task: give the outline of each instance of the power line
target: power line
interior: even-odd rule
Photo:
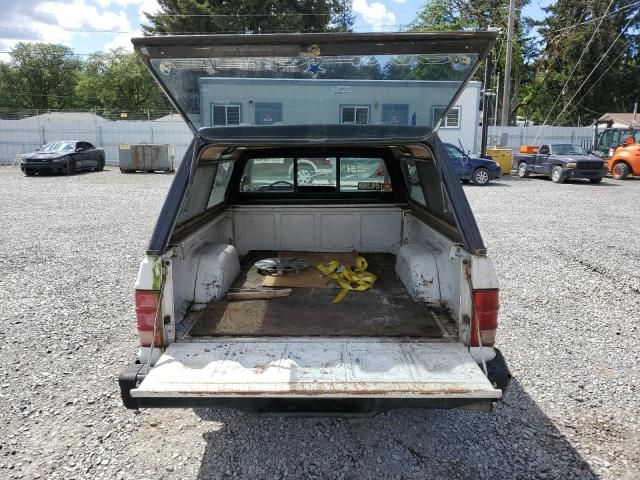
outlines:
[[[31,52],[30,55],[51,56],[90,56],[101,53],[108,53],[106,52],[97,51],[92,53],[71,53],[53,52],[49,53],[41,52]],[[12,51],[0,51],[0,54],[10,54],[15,53]]]
[[[625,54],[627,49],[629,46],[628,44],[617,56],[602,73],[591,85],[590,87],[578,101],[574,103],[574,107],[564,115],[567,116],[571,114],[577,109],[580,104],[588,95],[599,82],[613,66],[615,66],[617,61]],[[601,112],[592,112],[598,114]]]
[[[555,123],[558,121],[569,105],[577,95],[579,91],[583,88],[586,83],[596,70],[599,65],[603,62],[607,55],[615,45],[617,41],[624,33],[633,20],[635,19],[640,12],[639,8],[635,13],[629,20],[625,26],[611,44],[607,50],[602,56],[598,62],[591,71],[569,100],[554,122]]]
[[[611,12],[609,14],[591,19],[571,26],[549,32],[553,33],[572,29],[583,25],[592,23],[604,17],[611,16],[618,12],[640,4],[640,0],[636,2]],[[554,62],[560,55],[561,49],[555,48],[552,55],[550,55],[547,64],[547,72],[548,72]],[[561,35],[557,35],[547,42],[547,45],[541,54],[544,56],[544,52],[548,49],[555,39],[561,37]],[[533,77],[536,78],[542,64],[542,57],[538,63]],[[543,81],[546,79],[547,74],[546,72],[540,81]]]
[[[320,16],[324,17],[333,15],[331,12],[325,13],[308,13],[286,12],[280,13],[250,14],[239,14],[241,13],[233,14],[168,14],[160,13],[151,15],[166,17],[203,18],[207,18],[211,17],[216,18],[248,18],[261,17],[259,18],[267,17],[269,18],[274,17],[297,16]],[[393,12],[397,14],[413,14],[416,12]],[[13,12],[0,12],[0,14],[7,14]]]
[[[555,33],[564,31],[576,28],[580,26],[592,23],[596,21],[607,17],[612,16],[621,11],[623,11],[633,7],[640,4],[640,0],[635,2],[630,4],[608,13],[602,16],[593,18],[577,24],[555,30],[554,30],[549,33]]]
[[[332,12],[324,13],[305,13],[289,12],[275,13],[253,14],[167,14],[160,12],[156,13],[152,13],[153,16],[168,17],[202,18],[211,17],[267,17],[290,16],[329,16],[333,14]],[[394,12],[395,14],[404,15],[415,14],[415,11],[408,11],[404,12]]]
[[[574,66],[558,97],[557,97],[544,120],[542,124],[544,126],[551,115],[561,96],[569,84],[578,67],[601,25],[604,17],[602,17],[600,21],[597,25],[589,40],[585,46],[578,60]],[[538,132],[535,138],[533,143],[535,144],[539,136],[542,131],[542,126]],[[611,0],[606,10],[608,12],[612,5],[615,0]],[[544,135],[543,138],[544,141]]]
[[[620,8],[606,15],[594,18],[578,24],[549,32],[552,33],[572,29],[583,25],[592,23],[604,17],[610,16],[616,13],[640,4],[640,0],[621,8]],[[560,56],[561,50],[558,48],[554,48],[552,54],[548,56],[546,70],[540,80],[541,83],[546,79],[547,75],[554,63]],[[547,42],[547,45],[543,51],[541,57],[538,61],[538,64],[534,73],[533,78],[536,78],[540,70],[545,53],[545,51],[549,49],[555,39],[561,37],[561,35],[557,35]]]
[[[124,31],[112,30],[81,30],[73,29],[61,28],[59,29],[65,32],[76,33],[102,33],[117,34],[132,33],[136,33],[136,31],[122,30]],[[10,27],[0,26],[0,29],[14,31],[14,30],[23,31],[27,31],[36,33],[40,31],[39,30],[26,27]]]
[[[566,113],[567,116],[574,112],[578,107],[580,103],[584,100],[591,91],[606,74],[616,63],[622,56],[626,52],[626,48],[621,50],[621,51],[618,55],[609,65],[596,80],[592,83],[590,87],[578,101],[574,103],[574,105],[570,111]],[[593,113],[599,113],[598,111]]]
[[[28,97],[36,97],[59,98],[70,98],[86,100],[86,99],[97,100],[103,101],[102,97],[92,96],[85,96],[80,94],[70,95],[39,94],[35,94],[27,93]],[[139,100],[135,97],[110,97],[105,99],[109,101],[116,100]]]
[[[247,34],[247,31],[229,30],[225,31],[221,30],[215,31],[182,31],[160,32],[155,34],[156,36],[175,35],[199,35],[222,34]],[[141,35],[141,31],[137,30],[93,30],[67,29],[61,28],[62,31],[72,33],[83,33],[122,34],[136,34]],[[282,29],[284,30],[265,31],[261,31],[260,34],[273,33],[318,33],[322,32],[326,33],[326,30],[312,29]],[[39,33],[39,30],[32,29],[25,27],[4,27],[0,26],[0,29],[9,30],[18,30]],[[400,29],[406,27],[406,24],[384,24],[374,26],[377,28],[388,28],[392,27]],[[372,26],[355,26],[351,30],[370,30]]]

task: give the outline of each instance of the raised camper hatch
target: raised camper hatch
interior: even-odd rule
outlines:
[[[133,39],[134,46],[196,135],[218,139],[232,133],[214,131],[220,127],[328,125],[389,125],[399,127],[411,126],[436,129],[445,117],[495,40],[496,32],[445,32],[439,33],[347,34],[285,34],[145,37]],[[233,134],[234,138],[256,135],[255,131],[245,129]]]

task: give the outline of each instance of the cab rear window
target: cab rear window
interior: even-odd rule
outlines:
[[[268,194],[306,192],[356,193],[376,192],[391,192],[392,188],[383,157],[355,157],[351,156],[319,157],[302,156],[298,157],[254,158],[247,160],[240,184],[240,192],[247,193],[259,193]]]

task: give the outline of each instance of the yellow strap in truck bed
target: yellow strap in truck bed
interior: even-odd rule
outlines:
[[[325,264],[318,264],[317,268],[322,274],[331,278],[336,281],[341,288],[341,290],[331,303],[339,303],[346,295],[350,291],[365,291],[372,287],[377,279],[376,275],[366,271],[368,264],[364,257],[358,256],[355,261],[355,265],[353,269],[349,266],[345,266],[341,271],[337,271],[341,264],[336,260],[332,260]]]

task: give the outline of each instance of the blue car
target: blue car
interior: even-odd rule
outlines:
[[[499,179],[501,172],[500,165],[494,161],[473,156],[466,154],[458,147],[452,144],[444,143],[444,146],[448,154],[450,162],[462,182],[470,181],[476,185],[483,186],[489,184],[491,180]]]

